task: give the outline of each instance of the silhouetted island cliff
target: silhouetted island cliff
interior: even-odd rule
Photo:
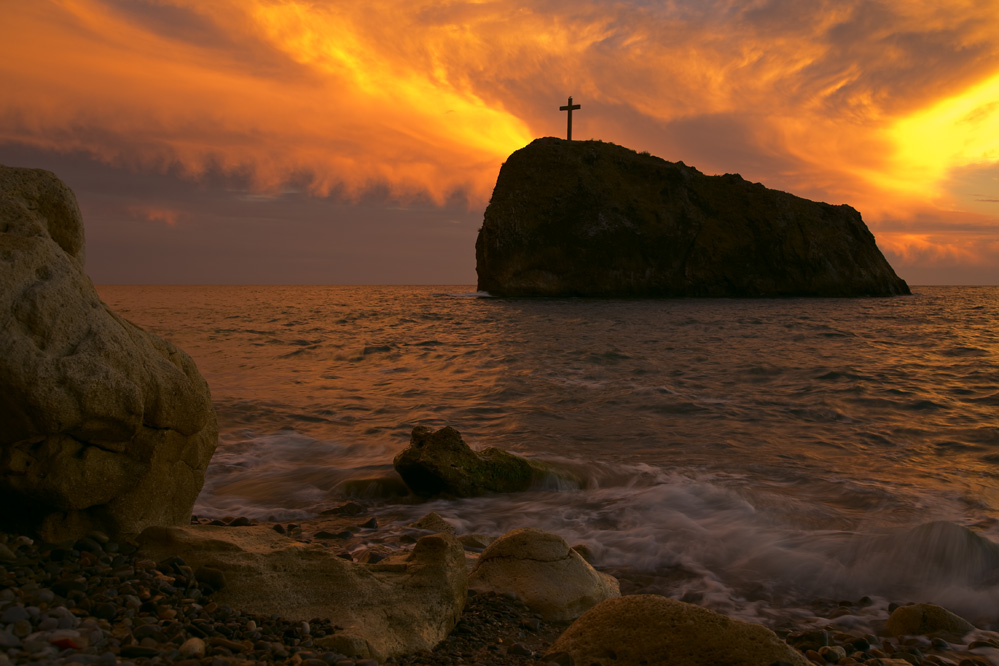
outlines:
[[[891,268],[856,209],[815,202],[744,180],[740,175],[706,176],[694,168],[609,143],[542,138],[513,153],[501,169],[476,242],[478,289],[499,296],[681,297],[878,296],[910,294],[908,286]]]

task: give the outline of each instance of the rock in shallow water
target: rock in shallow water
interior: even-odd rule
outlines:
[[[456,429],[448,427],[435,431],[418,425],[412,432],[410,445],[394,458],[394,467],[409,488],[417,495],[430,496],[443,494],[458,497],[476,496],[491,492],[514,492],[527,490],[539,471],[526,459],[496,448],[489,448],[480,453],[472,450],[463,440]]]
[[[71,540],[96,528],[111,534],[137,533],[149,525],[186,524],[217,441],[217,427],[208,387],[189,356],[166,341],[135,326],[104,306],[84,269],[84,227],[74,195],[60,180],[48,171],[0,167],[0,396],[0,504],[20,509],[0,513],[0,527],[33,532],[51,542]]]
[[[858,212],[850,207],[814,202],[743,180],[739,175],[707,176],[692,168],[608,143],[541,138],[511,155],[501,169],[475,245],[479,290],[502,296],[679,297],[863,296],[909,294],[909,289],[888,264]]]

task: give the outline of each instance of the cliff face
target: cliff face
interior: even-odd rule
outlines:
[[[685,297],[862,296],[908,295],[909,289],[888,264],[858,212],[849,206],[817,203],[746,181],[737,175],[707,176],[693,168],[607,143],[543,138],[512,154],[501,170],[476,243],[478,288],[497,296]]]

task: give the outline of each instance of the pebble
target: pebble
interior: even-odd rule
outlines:
[[[211,594],[225,585],[223,572],[192,568],[178,557],[161,562],[133,557],[136,546],[93,533],[71,545],[54,546],[0,533],[0,546],[11,553],[8,559],[0,548],[0,666],[23,663],[113,666],[179,664],[186,666],[240,666],[251,663],[286,663],[292,666],[380,666],[374,659],[349,660],[343,655],[314,648],[312,641],[338,632],[328,620],[291,621],[239,612],[211,600]],[[565,627],[543,622],[516,599],[490,594],[470,594],[465,611],[456,629],[435,650],[388,660],[395,666],[531,666]],[[989,664],[988,658],[938,639],[921,638],[886,639],[863,633],[829,629],[791,632],[786,640],[814,663],[869,666],[974,665]],[[992,652],[998,642],[983,635],[972,647]],[[869,599],[858,603],[840,602],[840,609],[871,606]],[[302,537],[299,525],[289,524],[279,530]],[[369,549],[360,556],[369,561],[381,554]],[[351,532],[328,533],[328,537],[343,538]]]

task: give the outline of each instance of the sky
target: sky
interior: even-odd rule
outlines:
[[[803,197],[858,208],[893,268],[911,284],[999,284],[999,0],[539,0],[529,3],[500,0],[0,0],[0,164],[51,169],[75,191],[86,223],[88,272],[96,283],[475,284],[474,242],[499,169],[509,154],[541,136],[565,136],[567,96],[574,97],[573,139],[600,139],[691,165],[708,174],[732,173]]]

